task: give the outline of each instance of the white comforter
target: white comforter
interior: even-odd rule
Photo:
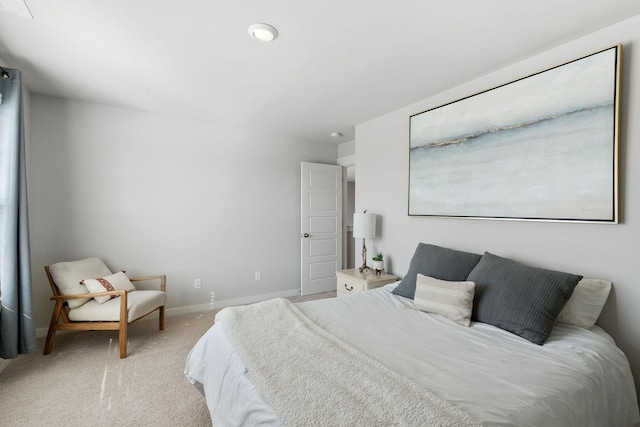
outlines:
[[[628,361],[609,336],[596,326],[589,330],[557,324],[545,346],[538,346],[514,335],[486,324],[474,323],[468,329],[447,319],[412,309],[413,301],[390,294],[393,284],[383,288],[342,298],[313,301],[297,304],[301,311],[317,324],[393,370],[412,379],[464,411],[485,425],[556,426],[631,426],[640,421],[636,396]],[[255,387],[244,375],[245,368],[220,326],[216,324],[198,343],[189,355],[185,373],[194,383],[202,383],[215,426],[277,426],[281,424],[276,414],[261,398]]]

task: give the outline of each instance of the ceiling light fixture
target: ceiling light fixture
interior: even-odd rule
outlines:
[[[331,137],[336,138],[338,138],[344,136],[343,133],[335,131],[331,133]]]
[[[251,37],[259,41],[264,42],[269,42],[275,40],[278,36],[278,32],[273,26],[262,23],[257,24],[253,24],[248,28],[248,32]]]

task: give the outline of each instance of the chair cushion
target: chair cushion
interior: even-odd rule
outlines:
[[[112,273],[103,261],[97,257],[93,257],[82,260],[67,262],[60,262],[49,266],[49,271],[55,284],[57,285],[59,290],[62,295],[74,295],[88,293],[86,286],[81,283],[84,279],[91,278],[97,278],[111,275]],[[85,299],[75,299],[67,301],[70,309],[77,308],[91,299],[87,298]]]
[[[108,301],[103,304],[98,303],[95,299],[92,299],[85,304],[69,311],[69,318],[73,321],[119,321],[120,309],[120,298],[115,298]],[[135,320],[166,304],[166,292],[153,290],[136,290],[128,293],[127,297],[128,305],[128,322]]]
[[[130,292],[136,289],[124,272],[120,271],[111,275],[94,279],[86,279],[82,281],[90,293],[97,293],[109,291],[123,290]],[[102,304],[111,299],[117,298],[117,295],[109,295],[105,296],[97,296],[93,298],[99,303]]]

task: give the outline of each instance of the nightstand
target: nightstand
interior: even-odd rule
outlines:
[[[361,272],[357,269],[348,269],[336,271],[337,285],[337,297],[343,296],[377,288],[393,282],[397,281],[398,277],[388,274],[376,275],[372,270]]]

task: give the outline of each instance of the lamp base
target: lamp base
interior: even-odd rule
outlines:
[[[362,244],[362,265],[359,269],[360,273],[361,273],[366,270],[369,270],[369,268],[366,264],[366,259],[367,249],[365,244],[365,240],[363,237]]]

